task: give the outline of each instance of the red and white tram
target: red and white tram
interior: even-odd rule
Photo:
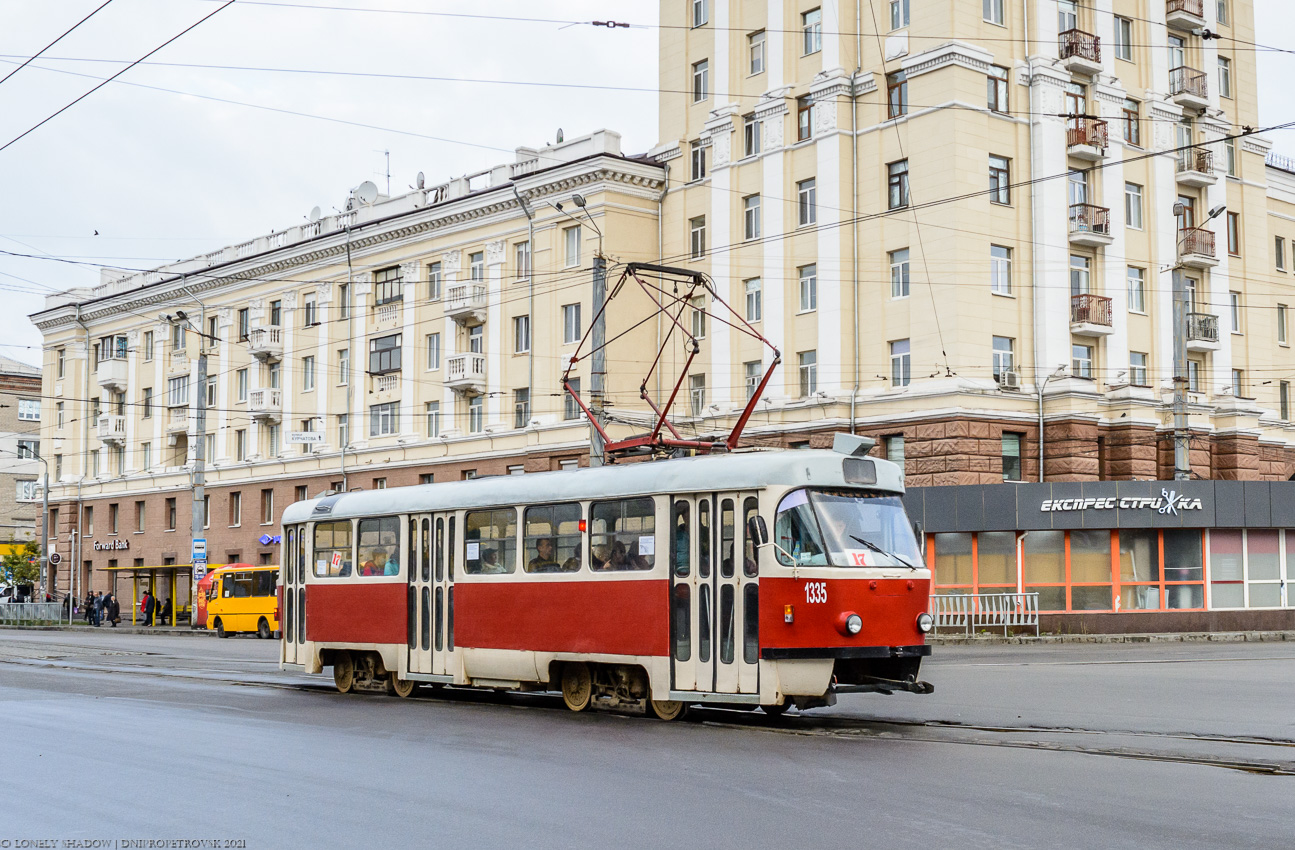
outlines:
[[[844,691],[931,692],[917,677],[921,658],[928,654],[930,576],[901,502],[902,472],[888,461],[864,457],[872,441],[840,435],[833,450],[759,451],[323,496],[288,507],[283,517],[281,668],[317,673],[330,666],[339,691],[380,687],[405,697],[421,682],[496,689],[558,690],[573,711],[593,706],[646,711],[671,720],[696,703],[765,708],[771,712],[829,704]]]

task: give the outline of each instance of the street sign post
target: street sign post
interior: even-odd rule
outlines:
[[[201,581],[205,576],[207,572],[207,564],[205,559],[194,559],[193,564],[193,580],[196,582]]]
[[[192,561],[196,562],[200,560],[205,561],[207,554],[207,542],[205,538],[195,538],[192,542]]]

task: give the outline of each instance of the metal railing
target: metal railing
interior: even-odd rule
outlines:
[[[1208,98],[1207,87],[1207,76],[1204,72],[1185,66],[1180,66],[1170,70],[1170,93],[1171,97],[1185,94],[1204,99]]]
[[[1212,231],[1197,227],[1180,229],[1179,234],[1180,254],[1196,254],[1211,257],[1215,257],[1215,235]]]
[[[1072,119],[1067,129],[1067,147],[1084,146],[1090,146],[1105,150],[1109,144],[1108,122],[1102,120],[1089,118]]]
[[[1069,209],[1069,233],[1089,232],[1106,236],[1110,235],[1109,208],[1102,207],[1090,204],[1072,204]]]
[[[1039,594],[1035,592],[1021,593],[975,594],[957,594],[937,595],[932,597],[935,621],[933,633],[938,634],[944,629],[961,630],[967,637],[982,629],[1002,629],[1005,636],[1014,628],[1033,628],[1035,635],[1039,635]]]
[[[1188,312],[1187,317],[1187,340],[1215,343],[1219,342],[1219,329],[1218,316],[1213,314],[1193,312]]]
[[[1063,60],[1075,57],[1098,63],[1101,63],[1100,40],[1098,36],[1078,29],[1071,29],[1060,33],[1059,38],[1060,57]]]
[[[1209,174],[1213,173],[1213,152],[1205,148],[1193,148],[1187,150],[1179,151],[1177,159],[1177,173],[1194,172]]]
[[[1112,298],[1089,294],[1072,295],[1071,304],[1071,322],[1092,324],[1106,326],[1112,326]]]
[[[41,602],[39,603],[0,603],[0,625],[20,623],[46,623],[57,622],[66,619],[61,602]]]
[[[1181,12],[1199,17],[1204,17],[1204,0],[1168,0],[1167,5],[1167,15],[1176,12]]]

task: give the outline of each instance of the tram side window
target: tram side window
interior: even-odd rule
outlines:
[[[749,531],[751,519],[758,515],[758,500],[754,497],[747,497],[744,502],[743,515],[744,560],[744,574],[748,577],[755,577],[758,573],[758,553],[754,541],[751,537]]]
[[[591,567],[596,570],[650,570],[655,563],[655,503],[651,497],[596,503],[591,507]]]
[[[675,502],[672,509],[671,522],[671,531],[672,539],[670,555],[673,570],[676,575],[682,577],[690,574],[690,554],[689,505],[687,501],[680,500]]]
[[[821,536],[806,491],[798,490],[787,495],[779,505],[775,529],[775,539],[779,547],[777,551],[779,562],[790,566],[793,562],[787,559],[789,555],[799,565],[826,565],[828,561],[821,545]]]
[[[469,574],[512,574],[516,568],[517,510],[509,508],[484,511],[470,511],[465,514],[465,571]]]
[[[582,557],[580,532],[581,506],[577,503],[530,507],[525,510],[525,526],[524,549],[525,569],[527,573],[548,572],[572,572],[580,570]]]
[[[400,549],[400,521],[398,516],[359,520],[359,576],[394,576],[399,574],[401,554]]]
[[[278,575],[277,571],[263,570],[252,574],[252,590],[251,595],[260,597],[276,595]]]
[[[349,520],[315,524],[314,532],[314,575],[318,577],[346,577],[352,574],[353,561],[352,546],[352,526]]]

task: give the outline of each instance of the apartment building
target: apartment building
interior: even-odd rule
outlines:
[[[0,391],[5,396],[0,402],[0,551],[7,551],[12,547],[37,538],[36,522],[39,516],[41,465],[40,460],[41,388],[41,369],[0,355]]]
[[[1285,480],[1295,473],[1288,383],[1295,371],[1288,340],[1292,173],[1265,163],[1271,145],[1258,128],[1252,4],[1235,0],[1045,0],[933,3],[922,0],[860,0],[856,2],[691,0],[661,3],[660,144],[650,155],[671,168],[662,221],[668,253],[709,274],[783,352],[786,366],[771,400],[781,431],[849,427],[879,437],[886,454],[905,463],[909,485],[956,485],[1008,480],[1114,480],[1173,476],[1174,286],[1183,292],[1192,473],[1195,477]],[[693,380],[727,411],[744,401],[761,352],[719,332]]]

